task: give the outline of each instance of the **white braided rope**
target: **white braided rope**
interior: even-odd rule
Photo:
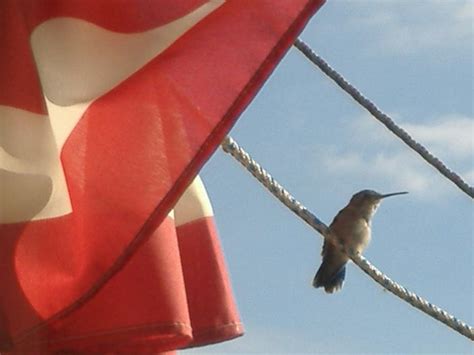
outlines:
[[[302,52],[311,62],[317,66],[340,87],[346,92],[363,107],[372,114],[372,116],[378,120],[383,124],[394,134],[402,140],[406,144],[415,151],[427,162],[434,167],[443,175],[455,184],[464,192],[472,198],[474,198],[474,188],[465,182],[460,176],[450,169],[439,159],[427,150],[424,146],[417,142],[404,130],[395,123],[388,115],[383,112],[371,101],[353,86],[340,74],[335,70],[325,61],[312,50],[309,46],[300,39],[296,39],[294,46]]]
[[[387,290],[427,314],[470,339],[474,341],[474,328],[470,326],[433,304],[429,302],[395,282],[385,275],[360,254],[357,254],[350,250],[345,250],[341,244],[341,249],[348,254],[353,261],[358,266],[375,281]],[[231,155],[238,161],[261,183],[277,198],[292,211],[318,232],[326,238],[330,238],[327,226],[298,201],[287,191],[244,150],[229,136],[224,139],[221,146],[225,152]]]

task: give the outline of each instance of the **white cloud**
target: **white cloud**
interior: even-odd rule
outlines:
[[[402,142],[395,138],[374,128],[378,123],[374,122],[372,118],[362,117],[354,121],[353,127],[349,127],[355,144],[351,150],[342,150],[337,146],[323,147],[318,148],[318,156],[322,156],[322,165],[331,176],[348,177],[356,184],[370,186],[380,186],[384,188],[397,190],[405,189],[418,195],[435,197],[445,193],[451,183],[445,182],[438,172]],[[445,162],[451,169],[454,165],[460,169],[459,173],[471,184],[474,180],[474,145],[473,141],[474,118],[457,115],[448,115],[437,118],[428,123],[404,123],[400,125],[419,142]]]
[[[373,49],[380,50],[390,53],[409,54],[435,48],[447,49],[451,48],[472,47],[474,11],[474,3],[470,0],[433,0],[429,1],[379,1],[370,3],[371,11],[353,21],[353,26],[362,27],[374,34],[375,41]],[[357,6],[357,2],[352,3]]]
[[[443,159],[447,159],[461,162],[474,159],[474,117],[462,115],[451,114],[439,116],[422,123],[419,122],[415,123],[404,121],[395,113],[389,113],[389,116],[393,118],[410,136],[423,145],[435,155],[439,155]],[[355,137],[359,137],[357,141],[359,145],[371,146],[375,144],[380,147],[390,147],[401,142],[393,136],[392,140],[387,134],[381,134],[380,128],[381,124],[368,114],[366,114],[354,120],[351,129]]]
[[[364,158],[356,153],[338,153],[334,152],[324,154],[323,164],[330,174],[335,175],[350,176],[354,185],[367,186],[378,186],[382,185],[386,190],[408,190],[408,191],[422,194],[434,188],[434,182],[438,179],[433,179],[434,172],[427,171],[421,168],[416,160],[406,152],[391,151]]]
[[[445,116],[430,124],[413,124],[409,123],[403,124],[405,130],[411,133],[414,138],[430,146],[435,153],[440,154],[444,154],[449,158],[461,159],[470,157],[472,158],[474,147],[474,120],[465,116],[454,115],[450,116]]]
[[[472,169],[468,171],[464,174],[463,175],[468,183],[472,185],[473,183],[474,185],[474,169]]]

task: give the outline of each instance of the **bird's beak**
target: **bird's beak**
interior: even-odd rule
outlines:
[[[394,192],[396,193],[392,193],[381,195],[380,199],[381,198],[382,199],[388,197],[397,195],[408,194],[408,192]]]

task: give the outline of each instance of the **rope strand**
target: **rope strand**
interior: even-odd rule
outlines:
[[[286,190],[242,148],[229,136],[224,139],[221,146],[224,151],[232,156],[239,162],[262,184],[277,198],[285,205],[314,229],[326,238],[330,238],[329,230],[327,226],[298,201]],[[356,254],[350,250],[345,250],[342,245],[341,247],[353,261],[359,267],[375,281],[384,288],[423,312],[470,339],[474,341],[474,328],[470,326],[431,303],[427,301],[393,281],[389,277],[385,275],[360,254]]]
[[[304,42],[300,39],[296,39],[294,46],[298,49],[313,63],[356,101],[368,111],[378,120],[383,124],[394,134],[412,149],[418,153],[423,159],[437,169],[443,175],[457,186],[470,197],[474,199],[474,188],[465,182],[460,176],[450,169],[439,159],[431,153],[422,145],[416,141],[404,130],[395,123],[388,115],[383,112],[371,101],[353,86],[341,75],[319,56]]]

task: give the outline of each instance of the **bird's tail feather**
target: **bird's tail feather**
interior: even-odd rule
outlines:
[[[343,264],[337,272],[333,273],[328,264],[324,261],[321,265],[316,274],[313,280],[313,286],[316,288],[320,287],[324,287],[325,291],[328,293],[332,293],[337,291],[341,289],[343,285],[344,280],[346,271],[345,264]]]

